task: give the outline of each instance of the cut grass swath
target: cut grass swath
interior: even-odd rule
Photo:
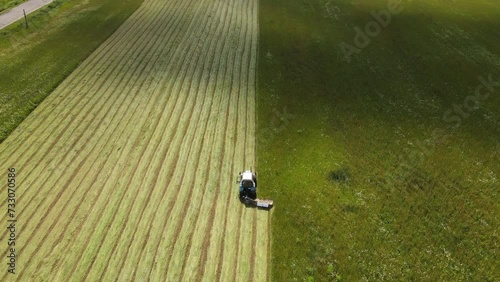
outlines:
[[[45,100],[0,147],[0,160],[17,165],[23,180],[20,209],[26,217],[19,235],[25,243],[19,247],[21,269],[16,279],[35,278],[54,280],[138,279],[171,280],[182,279],[212,281],[216,279],[268,279],[268,256],[258,256],[256,249],[268,253],[268,213],[245,208],[238,200],[233,177],[242,169],[255,165],[255,96],[254,89],[257,30],[256,0],[227,1],[153,1],[148,1]],[[13,152],[12,145],[22,149]]]

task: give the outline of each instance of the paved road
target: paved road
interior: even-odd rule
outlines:
[[[4,14],[0,15],[0,30],[22,18],[23,18],[23,8],[26,12],[28,14],[54,1],[52,0],[31,0],[21,4],[18,6],[13,8],[8,12]]]

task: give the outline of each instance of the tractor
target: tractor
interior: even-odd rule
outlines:
[[[245,172],[240,172],[238,181],[239,185],[239,200],[247,206],[251,206],[261,208],[268,209],[272,208],[273,204],[273,200],[263,199],[257,199],[257,178],[255,173],[250,170],[246,170]]]

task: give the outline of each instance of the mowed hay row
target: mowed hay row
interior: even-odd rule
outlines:
[[[16,250],[18,255],[16,280],[23,280],[129,280],[178,281],[251,280],[260,281],[269,279],[269,216],[267,212],[246,208],[238,202],[235,181],[237,172],[255,165],[255,73],[258,33],[257,18],[258,2],[254,0],[224,0],[147,1],[99,48],[42,103],[0,146],[0,162],[18,170],[17,203],[18,226]],[[1,279],[13,278],[4,273]],[[8,254],[5,249],[0,251],[4,257]],[[6,214],[1,214],[1,220],[6,221]]]

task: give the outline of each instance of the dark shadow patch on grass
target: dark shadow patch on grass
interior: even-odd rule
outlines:
[[[343,168],[335,170],[334,170],[329,173],[328,178],[329,180],[333,182],[337,182],[344,183],[349,181],[350,180],[350,176],[348,170],[349,169]]]
[[[359,211],[359,207],[355,205],[349,204],[342,206],[342,211],[346,213],[357,213]]]
[[[432,177],[429,173],[421,169],[413,168],[403,180],[401,184],[403,188],[407,193],[424,192],[429,192],[435,189],[439,184],[437,180]]]

